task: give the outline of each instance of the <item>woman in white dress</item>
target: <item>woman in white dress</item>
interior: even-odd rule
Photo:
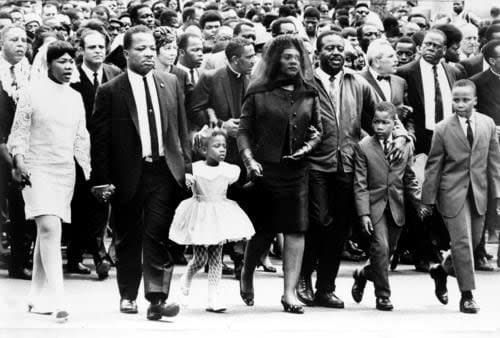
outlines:
[[[68,42],[56,41],[47,46],[47,58],[48,76],[32,82],[20,95],[11,134],[8,140],[8,148],[14,160],[14,180],[23,186],[23,197],[25,201],[25,210],[27,219],[34,219],[37,225],[37,236],[34,253],[34,265],[28,310],[36,313],[42,291],[46,284],[52,308],[44,313],[53,313],[57,322],[65,322],[69,315],[63,305],[63,280],[61,246],[61,222],[71,223],[70,203],[72,198],[75,180],[75,157],[83,169],[86,179],[90,177],[90,146],[89,137],[85,124],[85,110],[80,94],[70,88],[69,83],[74,67],[74,49]]]

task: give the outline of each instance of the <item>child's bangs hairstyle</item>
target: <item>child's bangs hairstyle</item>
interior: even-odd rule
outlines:
[[[397,115],[397,109],[393,103],[384,101],[377,104],[376,105],[374,110],[376,111],[374,112],[388,112],[392,119],[395,119]]]
[[[227,134],[225,130],[221,128],[217,127],[211,128],[206,125],[194,135],[194,150],[197,152],[202,153],[203,150],[206,149],[210,140],[215,137],[221,135],[227,140]]]

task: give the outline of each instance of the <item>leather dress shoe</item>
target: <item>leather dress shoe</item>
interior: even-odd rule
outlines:
[[[389,298],[390,297],[377,297],[376,300],[376,309],[383,311],[391,311],[393,310],[393,306]]]
[[[167,317],[173,317],[177,316],[180,311],[180,307],[178,303],[173,302],[171,303],[162,303],[162,316]]]
[[[427,261],[423,260],[419,260],[414,264],[415,266],[415,270],[419,272],[429,272],[430,270],[430,263]]]
[[[147,310],[147,320],[159,320],[163,317],[175,317],[179,313],[180,309],[179,304],[175,303],[170,303],[161,302],[157,303],[150,303],[150,304]]]
[[[313,306],[314,304],[314,294],[312,286],[311,277],[300,276],[296,287],[296,292],[298,300],[307,306]]]
[[[174,265],[178,265],[185,266],[189,263],[188,262],[185,257],[183,252],[178,250],[172,250],[171,254]]]
[[[319,292],[317,291],[314,298],[314,305],[322,307],[335,308],[340,309],[344,308],[344,302],[335,295],[334,292]]]
[[[111,265],[111,263],[106,259],[101,260],[96,266],[96,271],[99,280],[103,280],[107,278],[109,276],[109,272]]]
[[[225,275],[232,275],[234,274],[234,270],[230,267],[224,263],[222,265],[222,274]]]
[[[26,268],[22,268],[24,269],[9,270],[9,278],[20,279],[27,280],[31,280],[32,278],[32,271]]]
[[[468,298],[470,299],[464,298],[462,297],[460,300],[460,312],[472,314],[478,313],[480,309],[476,303],[473,298]]]
[[[448,297],[447,284],[446,286],[447,281],[447,277],[446,273],[440,265],[436,264],[429,269],[431,278],[434,280],[435,286],[435,294],[439,301],[443,304],[448,304]]]
[[[87,275],[91,273],[91,269],[84,265],[84,264],[80,262],[76,264],[68,264],[67,269],[67,273],[74,274],[78,274]]]
[[[243,262],[241,261],[234,261],[234,276],[236,280],[240,280],[241,276],[241,271],[243,267]]]
[[[486,257],[482,257],[482,258],[477,259],[475,263],[475,270],[480,271],[494,271],[494,269],[493,265],[489,262],[488,261]]]
[[[363,297],[364,291],[366,284],[367,280],[360,274],[359,270],[356,269],[353,273],[354,283],[351,290],[351,294],[353,298],[356,303],[360,303]]]
[[[126,299],[122,299],[120,302],[120,311],[121,313],[134,314],[138,313],[138,309],[137,304],[135,300]]]
[[[160,320],[162,317],[162,303],[158,303],[156,304],[150,303],[150,304],[147,310],[147,319],[150,320]]]

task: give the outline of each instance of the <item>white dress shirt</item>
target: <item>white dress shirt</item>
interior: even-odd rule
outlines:
[[[385,101],[391,102],[392,94],[391,88],[390,81],[386,80],[378,80],[377,78],[380,74],[377,72],[371,67],[369,67],[369,71],[374,78],[377,83],[382,91],[385,97]]]
[[[94,83],[94,74],[95,72],[88,67],[87,67],[85,63],[83,62],[81,66],[82,69],[84,73],[92,84]],[[101,67],[97,70],[96,74],[97,72],[98,85],[101,85],[103,81],[103,67],[101,64]]]
[[[422,80],[422,84],[425,103],[424,105],[425,111],[425,129],[433,131],[435,127],[435,89],[433,65],[427,62],[422,57],[420,60],[420,65]],[[451,89],[444,69],[442,64],[438,62],[437,69],[438,79],[441,92],[443,110],[443,120],[452,114],[452,102]]]
[[[343,71],[341,71],[335,75],[334,82],[330,81],[331,76],[325,72],[319,67],[316,69],[316,73],[331,99],[334,104],[335,113],[338,120],[340,107],[339,108],[340,96],[340,86],[341,80],[343,76]]]
[[[129,69],[127,71],[128,78],[130,82],[138,115],[138,119],[142,149],[142,158],[152,156],[151,143],[146,97],[145,87],[143,81],[143,76],[136,73]],[[159,155],[164,157],[164,148],[162,134],[161,115],[157,91],[152,73],[150,71],[146,76],[152,102],[155,117],[159,146]]]
[[[467,137],[467,118],[463,117],[462,117],[457,114],[457,116],[459,120],[460,125],[463,131],[465,136]],[[473,111],[471,115],[470,118],[469,118],[473,136],[474,138],[475,124],[475,114]]]

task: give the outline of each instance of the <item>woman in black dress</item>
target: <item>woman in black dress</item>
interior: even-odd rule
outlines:
[[[308,226],[308,179],[306,159],[308,153],[320,142],[322,129],[316,90],[310,81],[313,73],[307,53],[301,41],[295,37],[288,35],[275,38],[268,45],[244,100],[237,141],[239,149],[249,177],[255,184],[253,189],[255,194],[249,212],[256,227],[256,235],[248,242],[240,282],[240,295],[248,306],[253,306],[253,274],[261,256],[269,247],[272,240],[277,233],[283,233],[285,238],[283,252],[284,292],[281,302],[285,311],[295,313],[303,313],[303,308],[295,296],[295,288],[300,270],[304,247],[304,234]]]

